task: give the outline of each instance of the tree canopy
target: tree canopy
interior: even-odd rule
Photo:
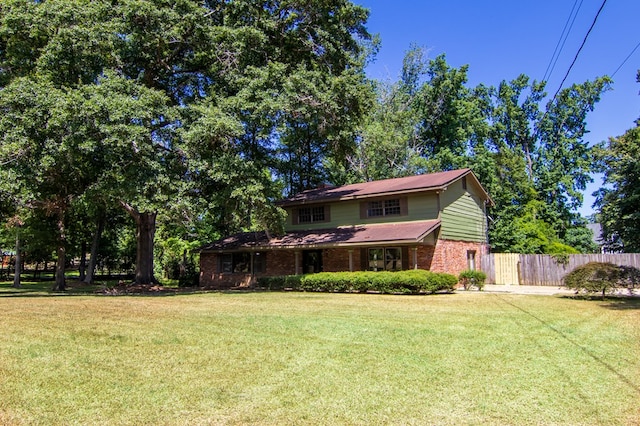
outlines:
[[[311,1],[228,2],[179,0],[158,2],[141,0],[43,2],[12,0],[0,4],[0,103],[3,140],[0,158],[3,176],[17,184],[10,191],[21,196],[24,205],[57,217],[59,276],[56,287],[63,290],[67,218],[78,199],[122,206],[136,220],[138,240],[137,281],[153,282],[153,243],[158,210],[199,216],[186,207],[196,205],[218,213],[213,215],[217,229],[227,231],[248,227],[277,228],[282,216],[270,202],[280,194],[285,176],[291,192],[318,183],[324,176],[317,174],[318,161],[335,157],[338,161],[352,148],[354,128],[364,109],[366,83],[363,68],[370,36],[365,28],[368,11],[345,0]]]
[[[640,117],[636,122],[636,126],[628,130],[621,136],[609,139],[608,143],[603,143],[599,146],[598,155],[604,176],[604,182],[606,186],[599,191],[596,202],[600,209],[600,218],[607,247],[609,251],[640,252],[640,212],[638,208],[640,204],[640,153]],[[637,81],[640,82],[640,69],[637,75]]]

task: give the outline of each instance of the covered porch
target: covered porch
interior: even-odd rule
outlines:
[[[200,285],[220,288],[249,286],[260,276],[295,275],[310,273],[370,270],[375,271],[417,269],[431,269],[440,224],[440,220],[431,220],[388,224],[363,225],[319,230],[291,232],[282,236],[269,238],[264,232],[242,233],[222,239],[201,248],[200,269]]]

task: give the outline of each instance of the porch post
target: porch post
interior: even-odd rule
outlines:
[[[294,275],[299,275],[300,265],[300,253],[299,251],[295,251],[294,253],[295,261],[295,266]]]
[[[414,269],[418,269],[417,251],[418,248],[416,247],[412,247],[413,257],[413,259]]]
[[[349,271],[352,272],[353,272],[354,268],[353,261],[353,249],[349,249],[351,250],[348,250],[349,258]]]

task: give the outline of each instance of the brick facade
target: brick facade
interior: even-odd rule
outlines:
[[[352,249],[332,248],[323,250],[323,270],[326,272],[331,272],[350,271],[350,250],[351,252],[351,259],[353,270],[357,271],[361,270],[361,260],[360,249]]]
[[[475,269],[482,270],[482,262],[484,255],[488,253],[488,245],[483,243],[475,242],[445,240],[438,240],[434,249],[430,271],[439,272],[443,272],[457,275],[464,270],[469,269],[469,263],[468,252],[475,252]]]
[[[484,255],[488,253],[488,246],[482,243],[446,240],[438,240],[435,246],[424,245],[408,248],[408,265],[410,269],[414,269],[414,252],[417,259],[417,268],[439,272],[444,272],[457,275],[462,271],[469,268],[468,252],[475,251],[475,268],[481,270]],[[218,253],[201,253],[200,260],[200,286],[214,288],[248,287],[255,282],[255,278],[262,275],[267,276],[290,275],[296,274],[296,250],[274,250],[266,253],[266,271],[262,274],[230,273],[221,273],[219,269]],[[323,262],[323,270],[329,272],[350,271],[350,250],[353,270],[358,271],[363,270],[361,250],[367,249],[330,248],[322,250]],[[298,274],[302,268],[302,251],[298,251]]]
[[[288,275],[296,275],[295,266],[296,266],[295,251],[291,250],[275,250],[266,253],[267,264],[265,275],[271,276]],[[301,260],[301,255],[298,256]]]
[[[266,272],[252,275],[247,273],[221,273],[219,270],[219,254],[203,252],[200,256],[200,286],[209,288],[224,289],[238,287],[248,287],[255,283],[255,279],[260,276],[268,276],[291,275],[295,274],[295,255],[293,251],[283,251],[266,252]]]

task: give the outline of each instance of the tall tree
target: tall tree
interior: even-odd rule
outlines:
[[[626,131],[623,135],[616,138],[610,138],[608,142],[599,145],[598,154],[604,176],[605,187],[598,191],[596,202],[600,210],[600,218],[607,247],[611,251],[622,251],[630,253],[636,253],[640,251],[640,212],[638,208],[640,204],[640,153],[640,117],[636,122],[636,126]],[[637,74],[637,81],[640,82],[640,69]]]
[[[429,60],[424,49],[413,45],[404,57],[401,79],[394,83],[379,83],[375,86],[378,103],[371,111],[364,126],[355,155],[351,156],[351,164],[359,178],[367,180],[444,170],[469,166],[472,160],[469,154],[474,153],[480,155],[486,126],[482,112],[482,99],[466,86],[468,66],[453,68],[448,65],[444,54]]]
[[[96,85],[83,85],[77,88],[56,88],[50,80],[39,81],[28,78],[15,79],[0,92],[0,108],[4,113],[0,121],[0,128],[4,134],[0,157],[5,164],[4,169],[16,176],[18,189],[25,197],[22,204],[44,211],[56,221],[58,241],[58,260],[55,290],[65,290],[64,273],[66,259],[68,214],[75,201],[91,187],[112,188],[112,184],[126,180],[130,184],[152,165],[147,157],[151,138],[145,127],[145,122],[155,121],[160,116],[159,109],[164,111],[165,100],[161,94],[138,86],[113,74],[100,79]],[[119,164],[124,166],[114,173],[114,166]]]
[[[307,128],[309,137],[300,142],[326,157],[341,156],[350,149],[349,135],[362,112],[358,89],[364,82],[362,44],[371,38],[364,25],[369,13],[346,0],[280,1],[255,2],[249,1],[142,0],[45,2],[9,0],[0,4],[0,86],[3,90],[4,136],[3,167],[27,177],[29,168],[57,174],[47,180],[51,185],[43,192],[44,179],[35,179],[29,188],[31,197],[58,218],[59,262],[63,270],[66,241],[65,217],[77,198],[90,188],[102,190],[105,200],[121,205],[136,221],[139,247],[136,275],[139,282],[153,282],[153,238],[159,209],[189,195],[209,197],[221,202],[212,208],[230,211],[229,198],[212,197],[197,186],[234,194],[255,209],[249,210],[249,223],[279,221],[281,216],[269,208],[264,215],[258,206],[271,204],[271,196],[280,188],[274,179],[294,170],[298,177],[296,187],[317,180],[314,156],[301,157],[297,146],[290,150],[291,160],[302,165],[297,171],[275,155],[299,140],[290,135]],[[232,181],[220,178],[219,171],[246,162],[250,167],[239,168],[250,173]],[[18,93],[21,89],[31,93],[29,105],[22,105]],[[196,143],[194,136],[212,128],[220,128]],[[56,288],[64,288],[63,273],[59,271]],[[36,145],[44,156],[36,157],[30,147]]]
[[[515,223],[525,221],[530,229],[537,229],[540,235],[546,235],[547,244],[532,244],[533,252],[573,251],[568,243],[572,244],[578,251],[588,251],[592,249],[591,241],[579,236],[587,233],[576,233],[575,228],[585,228],[585,223],[575,211],[582,201],[580,190],[584,189],[594,169],[591,150],[584,138],[586,131],[586,116],[594,107],[603,92],[609,88],[610,80],[606,77],[575,85],[560,92],[558,97],[548,102],[543,110],[541,105],[545,98],[544,83],[530,82],[527,76],[522,75],[510,82],[502,82],[498,88],[490,88],[487,93],[491,102],[490,115],[489,149],[493,152],[499,177],[488,189],[495,196],[496,205],[491,211],[494,221],[490,229],[490,240],[497,251],[519,250],[517,242],[522,240],[514,229]]]

